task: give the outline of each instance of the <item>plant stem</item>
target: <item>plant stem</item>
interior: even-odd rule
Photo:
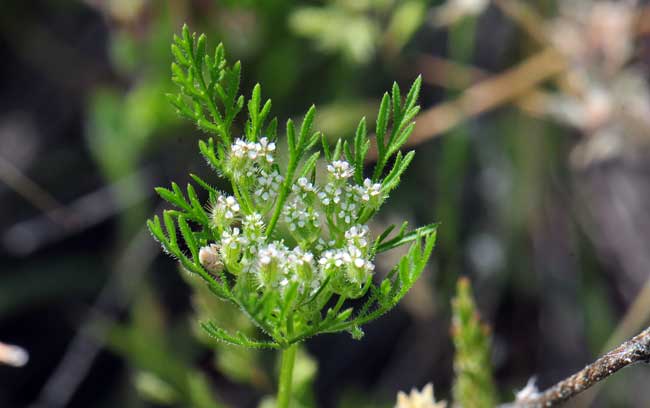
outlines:
[[[277,408],[289,408],[291,396],[292,377],[297,348],[297,344],[293,344],[282,351],[282,357],[277,400]]]

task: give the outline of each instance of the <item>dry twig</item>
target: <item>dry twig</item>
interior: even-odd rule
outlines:
[[[622,344],[572,376],[560,382],[543,392],[536,392],[528,387],[517,395],[516,401],[508,406],[514,408],[538,408],[555,406],[566,401],[627,366],[641,362],[650,363],[650,326],[641,333],[623,344]]]
[[[499,76],[492,76],[487,72],[472,66],[467,66],[457,62],[434,56],[428,55],[423,55],[418,58],[416,66],[417,72],[421,72],[425,83],[449,89],[458,90],[463,90],[478,83],[487,79],[494,79]],[[547,107],[549,103],[550,96],[548,92],[538,88],[531,87],[528,92],[514,99],[513,103],[524,112],[533,117],[541,117],[547,114]]]

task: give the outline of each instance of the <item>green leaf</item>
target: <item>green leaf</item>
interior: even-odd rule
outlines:
[[[189,182],[187,186],[188,195],[190,202],[192,206],[194,218],[202,224],[208,227],[209,223],[209,220],[201,204],[194,188]]]
[[[395,162],[393,167],[382,183],[382,191],[386,194],[390,193],[394,189],[399,185],[400,180],[401,176],[406,170],[414,157],[414,151],[409,152],[406,156],[402,157],[401,150],[396,157]]]
[[[299,145],[303,148],[308,144],[309,136],[314,119],[316,110],[313,104],[306,113],[301,126],[300,133]]]
[[[167,189],[162,187],[157,187],[154,189],[158,195],[166,201],[177,206],[178,206],[177,202],[178,200],[174,193]]]
[[[332,155],[332,159],[333,161],[338,160],[340,159],[342,148],[343,142],[342,144],[342,139],[338,139],[336,144]]]
[[[162,244],[166,241],[166,238],[162,230],[162,229],[159,217],[157,215],[151,220],[147,220],[147,226],[149,230],[156,240]]]
[[[390,98],[388,93],[384,93],[380,106],[377,118],[376,125],[377,145],[380,156],[385,146],[385,136],[387,129],[390,112]]]
[[[355,161],[350,145],[348,141],[344,141],[343,145],[343,149],[345,156],[346,161],[352,165],[354,168],[355,162]]]
[[[287,120],[286,128],[287,140],[289,151],[292,155],[296,153],[296,151],[295,128],[291,119]]]
[[[393,128],[397,127],[401,124],[402,112],[401,95],[399,87],[397,83],[393,81],[392,92],[392,99],[393,121]],[[395,128],[393,134],[393,136],[395,132]]]
[[[176,251],[178,249],[177,238],[177,234],[174,222],[172,218],[171,213],[168,209],[163,212],[163,218],[168,238],[169,246]]]
[[[280,345],[274,342],[257,341],[251,339],[241,332],[237,332],[236,335],[231,335],[225,330],[215,325],[211,322],[201,322],[200,325],[208,335],[220,341],[233,345],[251,348],[270,349],[279,349]]]
[[[364,116],[360,121],[355,132],[354,147],[354,151],[355,157],[353,162],[355,173],[355,181],[359,184],[363,184],[363,168],[367,152],[369,148],[369,141],[367,137],[366,118]]]
[[[172,44],[171,46],[171,50],[173,55],[174,56],[177,63],[183,66],[187,66],[191,65],[189,60],[181,49],[176,44]]]
[[[354,308],[350,307],[337,315],[336,320],[340,322],[346,321],[352,314],[354,310]]]
[[[182,29],[182,35],[183,41],[181,42],[185,45],[187,52],[188,50],[188,54],[192,55],[194,54],[193,49],[194,40],[194,35],[190,34],[189,27],[185,23]]]
[[[389,279],[385,279],[382,283],[380,287],[380,293],[382,298],[387,298],[390,294],[392,291],[393,287],[391,282]]]
[[[266,129],[265,135],[270,139],[268,140],[276,140],[277,138],[277,132],[278,122],[277,118],[273,118],[269,123],[269,124]]]
[[[409,111],[416,106],[417,101],[420,92],[422,80],[422,76],[418,74],[418,76],[413,83],[407,95],[405,100],[404,107],[405,111]]]
[[[421,236],[431,236],[435,237],[438,226],[437,222],[432,224],[426,225],[418,228],[412,231],[407,234],[399,234],[394,238],[387,241],[382,242],[375,248],[375,253],[379,253],[384,252],[397,247],[401,246],[405,244],[417,240]]]
[[[332,160],[329,144],[329,143],[327,139],[323,133],[321,136],[321,140],[322,150],[324,154],[325,159],[329,162],[333,161]]]
[[[272,103],[270,99],[266,101],[259,114],[259,121],[261,125],[266,119],[266,118],[270,112],[272,105]]]
[[[318,152],[313,153],[305,162],[302,169],[299,174],[298,178],[303,177],[304,177],[308,178],[309,174],[314,170],[318,159],[320,155],[320,151],[316,151]]]
[[[195,265],[199,265],[198,250],[199,248],[193,233],[183,216],[179,215],[177,219],[178,221],[178,225],[181,231],[182,236],[192,255],[193,261]]]
[[[190,177],[209,193],[216,195],[219,195],[219,193],[215,188],[211,186],[203,180],[198,176],[194,174],[190,174]]]
[[[206,46],[207,38],[205,34],[201,34],[198,40],[195,55],[195,60],[197,65],[197,69],[200,74],[205,55],[206,51]]]
[[[408,139],[414,129],[415,125],[414,123],[410,123],[405,129],[401,131],[395,139],[391,142],[387,155],[390,156],[397,152],[404,144]]]

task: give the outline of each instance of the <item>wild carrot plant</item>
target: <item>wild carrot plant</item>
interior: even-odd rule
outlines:
[[[231,192],[218,191],[210,182],[193,175],[193,179],[209,198],[203,203],[192,184],[184,191],[174,182],[170,188],[157,188],[158,195],[176,207],[149,221],[148,226],[165,251],[178,260],[185,270],[200,277],[214,295],[239,307],[265,335],[265,339],[254,339],[241,333],[230,333],[211,321],[200,322],[204,330],[214,338],[237,346],[276,349],[283,353],[276,406],[285,408],[290,404],[292,374],[297,344],[315,335],[347,331],[356,339],[363,337],[362,325],[376,319],[397,305],[420,275],[434,247],[436,228],[433,224],[408,232],[406,222],[398,229],[392,226],[376,236],[371,233],[368,223],[396,187],[413,158],[414,152],[404,154],[399,151],[413,130],[413,119],[419,110],[417,100],[421,81],[418,77],[404,98],[396,84],[382,99],[375,127],[377,160],[368,177],[363,172],[370,145],[366,120],[362,118],[351,141],[338,140],[332,147],[320,132],[311,130],[316,108],[310,107],[298,128],[291,119],[286,122],[286,154],[280,154],[277,142],[278,120],[270,116],[271,100],[263,101],[259,83],[254,87],[249,99],[240,94],[240,63],[229,64],[222,44],[208,54],[205,34],[198,37],[185,26],[180,37],[175,35],[171,49],[176,61],[172,65],[172,79],[179,87],[179,93],[168,97],[180,115],[192,121],[211,137],[198,143],[200,152],[219,177],[228,180]],[[410,243],[409,251],[381,282],[373,281],[376,254]],[[235,127],[245,107],[247,112],[243,129]],[[322,158],[326,162],[322,168],[317,165]],[[354,299],[355,308],[347,302]]]

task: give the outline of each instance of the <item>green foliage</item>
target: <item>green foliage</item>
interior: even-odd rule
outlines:
[[[135,374],[135,385],[140,394],[147,399],[162,405],[177,404],[199,408],[219,408],[224,405],[216,401],[207,377],[201,372],[192,367],[189,356],[179,350],[178,346],[170,344],[168,332],[170,328],[165,323],[161,313],[161,307],[151,292],[146,292],[141,294],[133,308],[132,324],[126,325],[121,324],[112,326],[109,337],[109,344],[112,349],[128,358],[137,370]]]
[[[256,328],[245,315],[240,312],[234,305],[222,301],[213,295],[201,279],[194,274],[183,273],[182,275],[185,280],[194,290],[192,297],[192,303],[196,312],[197,322],[193,325],[195,334],[200,341],[215,352],[214,363],[219,371],[235,382],[249,384],[258,389],[268,389],[272,383],[262,360],[262,354],[257,351],[240,347],[233,347],[228,343],[215,341],[201,326],[200,322],[213,321],[218,321],[221,328],[233,332],[241,332],[248,337],[254,336],[257,332]]]
[[[453,388],[454,402],[461,407],[491,408],[497,406],[497,395],[494,383],[490,360],[491,344],[488,327],[481,323],[473,297],[470,281],[464,278],[458,280],[456,297],[452,301],[453,314],[452,321],[452,336],[456,351],[454,359],[454,368],[456,376]]]
[[[410,0],[397,2],[389,1],[338,0],[327,2],[322,6],[304,6],[296,8],[290,15],[289,22],[291,29],[299,35],[313,40],[320,49],[332,53],[339,53],[352,62],[360,64],[370,62],[380,45],[392,54],[402,48],[426,18],[426,2],[419,0]]]
[[[381,316],[396,305],[419,277],[433,249],[436,227],[432,224],[407,233],[405,223],[392,238],[393,226],[371,242],[366,224],[396,187],[413,157],[413,152],[404,155],[399,151],[413,130],[413,119],[419,109],[416,103],[421,81],[418,77],[403,100],[398,86],[394,84],[391,94],[384,94],[377,121],[378,159],[371,178],[363,178],[363,168],[370,145],[365,118],[361,120],[351,143],[339,139],[332,149],[320,132],[311,130],[316,108],[309,108],[299,128],[289,119],[286,124],[287,160],[282,169],[275,159],[278,120],[269,118],[271,101],[262,101],[261,85],[256,85],[248,102],[239,92],[241,64],[228,64],[223,45],[218,45],[213,55],[206,52],[206,35],[197,37],[184,27],[181,37],[175,36],[172,51],[176,61],[172,64],[173,79],[180,93],[168,96],[177,111],[214,137],[198,142],[201,153],[218,174],[230,181],[234,196],[222,193],[197,176],[191,176],[208,196],[208,204],[204,206],[192,184],[183,190],[173,182],[170,189],[157,188],[158,195],[176,207],[149,221],[148,226],[165,251],[178,260],[184,269],[202,278],[211,292],[241,309],[268,338],[259,341],[242,332],[231,332],[210,321],[200,323],[208,334],[224,343],[253,348],[283,349],[317,334],[349,331],[356,339],[362,336],[361,326]],[[374,257],[378,253],[407,243],[411,245],[407,254],[379,285],[373,284]],[[236,137],[234,124],[245,105],[248,111],[242,137]],[[322,155],[327,161],[327,174],[318,174],[316,163]],[[360,308],[344,307],[347,299],[363,298]],[[280,239],[281,231],[289,231],[289,236]]]

